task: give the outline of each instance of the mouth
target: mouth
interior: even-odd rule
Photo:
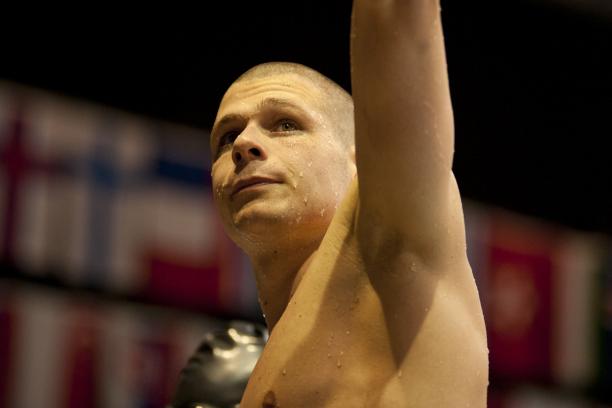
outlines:
[[[230,198],[234,198],[235,195],[244,190],[254,188],[261,186],[272,184],[278,184],[281,182],[270,178],[262,177],[250,177],[245,179],[239,180],[234,186],[230,195]]]

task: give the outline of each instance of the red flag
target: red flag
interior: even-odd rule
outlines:
[[[500,217],[496,217],[492,222],[489,242],[487,299],[485,310],[490,348],[490,364],[492,375],[505,378],[527,380],[546,380],[550,379],[552,318],[551,313],[553,269],[553,242],[549,233],[543,227]]]
[[[89,310],[78,304],[79,309],[74,311],[75,315],[68,328],[65,374],[65,386],[62,406],[67,408],[96,407],[97,395],[96,389],[98,380],[97,375],[98,369],[96,360],[98,353],[98,341],[100,334],[97,327],[97,318],[93,310]]]
[[[185,257],[176,257],[169,254],[165,254],[161,251],[152,252],[149,258],[149,275],[146,287],[146,296],[157,301],[171,305],[210,311],[219,311],[221,307],[219,301],[219,266],[204,259],[189,259]]]
[[[0,407],[8,407],[9,403],[10,393],[12,388],[13,370],[13,356],[16,350],[16,345],[14,339],[14,334],[16,322],[15,317],[14,305],[12,300],[12,296],[9,291],[10,287],[0,287]]]

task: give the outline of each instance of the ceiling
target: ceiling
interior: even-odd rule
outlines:
[[[451,85],[456,119],[456,151],[454,167],[462,192],[467,197],[585,230],[600,231],[612,235],[612,159],[608,148],[612,133],[612,19],[592,8],[580,11],[548,1],[486,1],[442,2]],[[210,125],[224,88],[243,71],[257,63],[273,60],[290,60],[312,66],[350,89],[348,49],[351,1],[314,1],[306,2],[218,3],[195,11],[164,7],[164,19],[153,20],[142,13],[138,18],[123,16],[121,10],[83,13],[78,17],[32,19],[29,13],[9,17],[0,30],[4,47],[0,59],[0,77],[154,117],[204,128]]]

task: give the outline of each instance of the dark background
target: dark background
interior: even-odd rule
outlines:
[[[608,140],[612,137],[612,13],[604,1],[592,0],[594,7],[573,8],[570,1],[442,1],[443,15],[456,124],[455,170],[463,196],[573,227],[612,234],[612,163]],[[254,64],[271,60],[287,60],[308,64],[350,89],[349,68],[349,33],[351,1],[316,1],[311,2],[203,3],[201,10],[164,9],[164,18],[153,19],[143,13],[128,17],[120,10],[96,10],[60,19],[42,12],[34,19],[32,13],[5,13],[0,34],[4,45],[0,62],[0,77],[149,116],[203,128],[210,126],[223,91],[235,77]]]

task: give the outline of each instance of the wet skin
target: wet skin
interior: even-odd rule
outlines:
[[[233,84],[224,96],[210,137],[214,160],[212,172],[215,200],[228,234],[252,259],[260,300],[271,335],[244,394],[240,407],[405,407],[485,406],[488,366],[485,330],[479,299],[466,254],[462,207],[452,170],[453,130],[437,1],[414,0],[394,3],[355,2],[353,26],[353,83],[357,156],[335,138],[335,116],[327,109],[325,93],[310,80],[293,73],[254,78]],[[404,39],[390,26],[410,31]],[[369,30],[358,30],[364,24]]]
[[[233,139],[242,146],[225,147],[213,166],[213,189],[229,234],[255,259],[259,256],[269,260],[257,275],[263,310],[285,293],[294,294],[279,309],[269,342],[251,378],[241,406],[271,406],[272,399],[281,406],[392,406],[411,397],[415,390],[427,401],[427,393],[441,393],[449,386],[471,393],[473,388],[453,372],[468,361],[482,361],[482,319],[471,271],[465,257],[465,242],[458,191],[454,186],[453,221],[448,232],[454,243],[447,251],[453,273],[433,273],[421,258],[397,242],[389,241],[377,256],[367,260],[362,248],[377,248],[359,238],[357,216],[359,203],[358,184],[351,162],[328,166],[332,157],[347,153],[332,143],[327,154],[316,147],[328,136],[314,134],[314,130],[281,134],[258,128],[261,115],[256,108],[262,101],[272,98],[292,100],[303,96],[277,84],[286,82],[287,78],[268,78],[239,85],[228,93],[219,114],[247,108],[237,129],[248,134],[246,140]],[[322,229],[324,237],[298,269],[283,266],[300,264],[301,257],[287,255],[287,247],[316,238]],[[234,186],[245,174],[272,180],[236,192]],[[238,163],[231,155],[240,147],[246,149],[259,148],[259,155]],[[345,178],[349,191],[334,179],[327,182],[331,187],[321,191],[320,180],[330,175],[335,170],[337,179]],[[287,112],[273,107],[270,116],[285,118]],[[294,282],[299,275],[299,285],[283,288],[278,282]],[[334,212],[336,192],[345,198]],[[481,364],[479,378],[487,375]],[[456,321],[448,321],[450,315],[458,316]],[[275,310],[271,309],[268,317],[274,318]],[[213,132],[213,142],[220,136]],[[297,122],[299,116],[289,116]]]

